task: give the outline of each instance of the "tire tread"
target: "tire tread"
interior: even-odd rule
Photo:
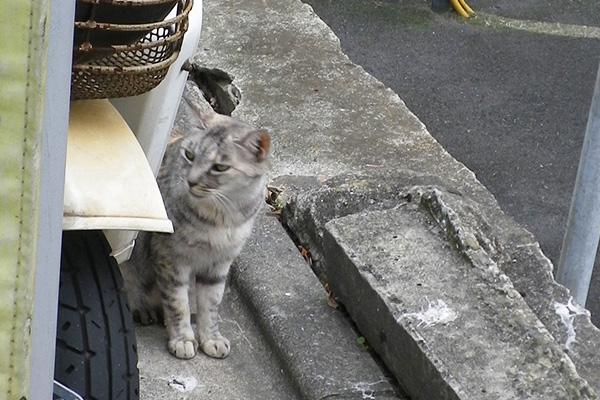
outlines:
[[[137,355],[132,317],[129,308],[126,295],[122,288],[123,282],[116,260],[109,256],[111,249],[100,231],[74,231],[64,232],[62,254],[55,368],[55,379],[66,385],[87,399],[120,399],[133,400],[139,398],[139,375],[137,367]]]

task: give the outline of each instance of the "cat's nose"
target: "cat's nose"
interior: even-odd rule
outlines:
[[[200,174],[196,173],[193,172],[195,171],[191,171],[187,174],[186,178],[187,182],[190,187],[193,187],[199,184],[201,178]]]

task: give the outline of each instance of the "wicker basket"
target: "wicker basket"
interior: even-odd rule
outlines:
[[[169,67],[177,58],[188,24],[188,16],[193,0],[176,0],[177,8],[176,16],[166,20],[129,24],[95,21],[93,11],[87,21],[75,21],[75,28],[80,33],[76,37],[71,83],[71,100],[124,97],[142,94],[156,87],[166,75]],[[109,3],[118,7],[140,7],[145,4],[174,3],[172,0],[93,0],[77,0],[92,6]],[[106,45],[100,40],[96,40],[99,45],[87,39],[94,35],[100,38],[104,31],[113,43]],[[134,40],[138,40],[134,43],[118,43]]]

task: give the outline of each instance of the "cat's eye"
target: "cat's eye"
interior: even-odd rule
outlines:
[[[195,157],[195,153],[187,149],[184,149],[184,153],[183,151],[185,157],[188,161],[193,162]]]
[[[224,172],[231,168],[230,167],[229,165],[222,164],[216,163],[212,166],[212,170],[218,172]]]

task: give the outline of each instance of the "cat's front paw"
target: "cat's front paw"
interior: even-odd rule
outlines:
[[[198,342],[194,339],[190,340],[186,339],[173,339],[169,340],[168,347],[170,353],[178,358],[183,359],[189,359],[194,357],[196,353],[198,346]]]
[[[201,347],[204,353],[209,356],[215,358],[225,358],[229,354],[230,350],[230,343],[228,339],[224,337],[220,336],[215,338],[208,339],[201,343]]]

